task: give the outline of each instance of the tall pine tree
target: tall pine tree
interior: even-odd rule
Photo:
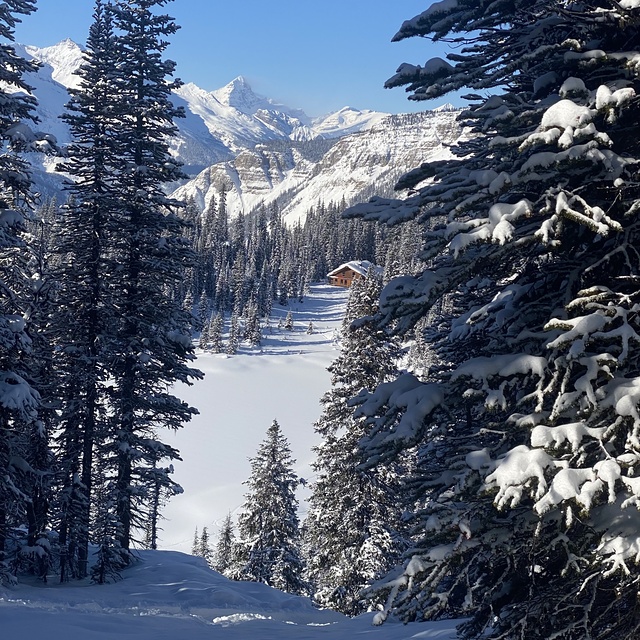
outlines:
[[[74,179],[59,244],[66,261],[59,259],[62,307],[58,318],[59,340],[65,369],[59,447],[65,478],[59,499],[59,514],[65,563],[74,574],[87,574],[87,540],[90,532],[100,548],[93,578],[99,581],[115,576],[126,561],[135,530],[149,534],[155,545],[161,500],[177,490],[169,466],[161,463],[178,458],[178,452],[158,439],[159,428],[177,429],[196,412],[169,392],[173,382],[189,382],[201,374],[187,365],[193,358],[191,341],[192,317],[173,296],[192,257],[179,211],[181,204],[166,197],[161,185],[182,175],[169,153],[169,139],[176,130],[172,120],[182,114],[170,102],[174,63],[162,59],[167,37],[177,30],[172,18],[157,11],[166,1],[108,2],[97,1],[79,88],[73,95],[66,118],[75,136],[65,168]]]
[[[222,524],[213,556],[212,568],[224,575],[230,577],[237,572],[237,547],[233,523],[230,512],[225,518]]]
[[[300,531],[297,511],[298,503],[295,492],[300,480],[293,471],[293,461],[288,441],[284,436],[278,423],[275,419],[268,430],[265,440],[261,443],[255,456],[251,460],[251,474],[246,484],[249,490],[238,521],[242,567],[239,578],[264,583],[287,592],[298,594],[306,594],[307,588],[302,576],[303,566],[300,549]]]
[[[117,333],[111,349],[112,402],[111,437],[103,453],[113,466],[110,485],[116,507],[119,529],[116,536],[122,549],[129,549],[134,529],[144,524],[149,489],[157,484],[170,488],[173,482],[158,464],[162,460],[178,459],[178,451],[158,440],[158,429],[179,429],[196,411],[174,396],[169,389],[174,382],[188,383],[202,374],[187,365],[194,358],[191,340],[192,318],[169,294],[193,256],[184,235],[184,223],[178,214],[181,204],[164,195],[162,185],[180,177],[182,172],[169,153],[169,138],[177,131],[172,119],[183,115],[170,101],[170,93],[180,82],[167,80],[176,64],[161,57],[168,44],[166,38],[178,30],[172,17],[155,11],[167,4],[166,0],[136,0],[114,4],[118,62],[116,83],[119,87],[119,122],[112,133],[120,152],[124,170],[116,176],[119,199],[116,207],[121,232],[111,240],[111,247],[121,266],[111,283],[120,294],[115,302]]]
[[[31,0],[10,0],[0,5],[0,138],[3,142],[0,157],[0,296],[0,583],[9,576],[7,552],[12,530],[25,522],[25,511],[33,506],[31,491],[31,468],[27,461],[30,456],[32,430],[36,424],[39,396],[33,387],[28,364],[28,356],[31,346],[28,323],[29,253],[25,238],[25,221],[29,217],[32,199],[30,195],[31,179],[27,164],[20,153],[38,148],[38,141],[28,123],[35,120],[33,112],[35,101],[23,77],[25,73],[36,71],[36,65],[17,55],[13,46],[15,26],[22,16],[35,11],[35,2]]]
[[[363,390],[370,390],[397,375],[396,364],[399,354],[392,340],[370,322],[359,319],[373,316],[377,310],[381,283],[371,272],[367,278],[356,281],[351,289],[347,311],[343,323],[340,355],[330,367],[332,387],[322,398],[323,412],[315,427],[323,442],[314,449],[317,456],[313,466],[318,477],[311,487],[310,507],[305,523],[305,545],[308,557],[307,576],[314,589],[314,598],[321,606],[338,610],[348,615],[358,615],[372,606],[363,598],[362,591],[388,572],[398,559],[402,550],[398,488],[398,471],[391,468],[361,469],[362,457],[358,442],[368,432],[364,418],[355,419],[350,401]]]
[[[58,304],[52,320],[57,348],[59,415],[57,434],[57,452],[62,480],[56,503],[56,517],[61,549],[60,572],[61,582],[71,576],[84,578],[88,571],[88,552],[96,443],[105,438],[108,397],[108,352],[114,341],[114,292],[111,281],[117,269],[117,261],[110,245],[114,234],[119,233],[118,220],[114,213],[118,198],[114,176],[123,170],[122,159],[113,139],[118,110],[117,87],[113,72],[117,59],[114,40],[112,7],[97,1],[80,72],[79,88],[70,90],[72,98],[63,117],[71,129],[74,142],[68,146],[64,169],[74,180],[68,187],[70,196],[55,225],[56,277],[59,283]]]

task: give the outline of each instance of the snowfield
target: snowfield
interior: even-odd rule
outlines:
[[[264,339],[261,348],[250,348],[243,345],[235,356],[200,352],[196,364],[205,374],[204,379],[189,387],[183,386],[176,391],[181,398],[198,408],[200,414],[174,435],[165,433],[166,441],[181,452],[183,463],[176,463],[174,478],[184,489],[184,493],[173,498],[165,509],[160,538],[161,548],[190,552],[195,530],[206,526],[214,544],[220,525],[230,511],[234,517],[243,503],[246,490],[242,483],[248,479],[250,471],[249,457],[253,457],[270,424],[276,418],[290,444],[298,475],[307,480],[311,478],[312,446],[319,441],[312,426],[321,414],[320,397],[330,388],[330,376],[326,369],[337,356],[337,333],[341,324],[348,295],[347,290],[323,284],[315,284],[303,302],[291,301],[289,307],[274,306],[269,329],[263,329]],[[279,321],[284,319],[289,309],[293,312],[294,331],[277,328]],[[302,487],[300,511],[302,517],[306,511],[304,501],[305,491]],[[313,323],[313,334],[307,334],[309,322]]]
[[[119,637],[146,640],[258,639],[263,640],[350,640],[360,637],[373,640],[402,640],[414,638],[446,640],[454,638],[456,621],[406,625],[390,623],[374,628],[371,613],[352,620],[334,611],[314,609],[309,599],[287,594],[258,583],[230,581],[206,566],[205,560],[182,553],[190,550],[195,527],[208,526],[214,545],[219,525],[228,512],[236,513],[243,502],[244,483],[250,472],[249,462],[274,418],[278,420],[298,461],[297,472],[304,478],[310,478],[311,447],[316,441],[313,424],[320,414],[319,399],[331,384],[326,368],[337,355],[336,333],[341,325],[348,293],[344,289],[316,284],[304,302],[291,302],[295,329],[291,332],[276,327],[289,308],[274,308],[272,326],[260,349],[243,348],[235,357],[201,353],[196,364],[206,373],[205,379],[178,393],[200,409],[200,415],[168,441],[179,448],[185,461],[176,465],[175,477],[186,491],[172,500],[166,509],[160,551],[136,551],[138,561],[123,573],[121,582],[100,586],[84,581],[59,585],[53,575],[48,584],[23,578],[18,585],[0,587],[0,626],[3,638],[33,638],[45,636],[48,640],[108,640]],[[306,334],[310,320],[315,332]],[[301,513],[306,508],[301,494]]]
[[[84,582],[64,585],[21,582],[18,586],[0,588],[0,624],[3,638],[32,638],[45,637],[49,640],[110,640],[114,638],[129,638],[137,640],[242,640],[246,639],[269,640],[346,640],[361,637],[373,640],[403,640],[413,638],[447,640],[455,637],[453,621],[426,624],[371,626],[371,615],[349,619],[336,612],[315,609],[308,599],[286,594],[259,583],[230,581],[207,567],[204,560],[177,552],[163,551],[139,551],[137,563],[124,572],[122,582],[99,586]]]

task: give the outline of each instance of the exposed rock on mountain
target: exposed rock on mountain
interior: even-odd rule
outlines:
[[[203,208],[223,186],[228,190],[228,205],[231,215],[250,211],[262,203],[277,202],[289,223],[303,218],[309,208],[320,201],[349,202],[389,192],[399,175],[424,161],[448,156],[448,147],[461,135],[454,110],[449,104],[431,113],[392,115],[347,107],[321,118],[311,119],[305,113],[256,94],[241,75],[222,88],[209,92],[189,82],[176,90],[172,100],[184,108],[186,117],[177,121],[179,132],[170,147],[192,179],[177,188],[176,196],[193,199]],[[69,98],[67,88],[78,86],[74,71],[83,63],[81,48],[69,39],[51,47],[24,46],[20,52],[43,63],[41,69],[27,78],[38,99],[39,129],[54,134],[62,147],[71,140],[69,129],[59,118]],[[63,178],[55,172],[56,158],[33,157],[35,183],[44,194],[51,195],[59,191]]]
[[[240,212],[248,212],[263,203],[267,205],[276,200],[287,222],[291,223],[303,218],[308,210],[319,202],[354,202],[376,195],[389,194],[399,176],[423,162],[450,157],[449,147],[461,136],[460,125],[456,122],[457,110],[444,111],[387,116],[368,130],[344,136],[334,141],[317,139],[301,143],[292,141],[257,145],[254,149],[247,149],[238,154],[235,159],[214,164],[175,191],[175,196],[186,199],[191,197],[201,209],[225,187],[227,191],[227,207],[232,216]]]

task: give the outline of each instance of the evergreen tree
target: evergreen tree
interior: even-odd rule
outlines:
[[[170,92],[178,83],[166,81],[175,66],[161,57],[176,26],[169,16],[154,13],[166,0],[143,0],[136,2],[97,3],[79,88],[74,94],[66,118],[75,137],[65,169],[74,177],[65,228],[60,235],[60,251],[69,259],[61,271],[63,309],[57,323],[65,370],[59,448],[65,477],[59,502],[63,558],[72,574],[87,575],[88,513],[94,513],[93,536],[99,547],[98,562],[92,576],[98,583],[117,576],[127,557],[134,529],[147,533],[155,545],[161,500],[178,489],[163,461],[179,458],[176,450],[157,439],[159,427],[178,428],[196,412],[166,390],[176,381],[188,383],[200,374],[186,364],[193,358],[191,340],[193,316],[172,293],[179,285],[192,257],[183,220],[178,213],[181,204],[168,199],[162,190],[163,183],[182,176],[169,154],[168,139],[175,131],[172,118],[182,115],[170,102]],[[95,501],[91,499],[94,478],[99,478]],[[95,459],[100,461],[100,470],[93,468]]]
[[[307,586],[302,578],[303,564],[300,551],[300,533],[295,492],[300,480],[295,474],[289,445],[275,419],[251,462],[251,475],[245,483],[249,489],[238,522],[242,563],[240,574],[243,579],[264,583],[287,592],[302,594],[307,592]]]
[[[111,234],[117,233],[118,222],[113,213],[116,197],[112,175],[122,170],[122,161],[111,139],[118,106],[109,79],[116,61],[111,8],[98,1],[95,7],[83,63],[79,71],[79,88],[70,90],[72,98],[64,118],[70,127],[75,141],[68,147],[64,170],[75,179],[68,187],[71,195],[55,226],[56,277],[59,282],[58,305],[53,317],[54,332],[59,354],[57,365],[59,372],[59,414],[57,446],[62,482],[56,505],[61,552],[60,580],[87,575],[91,507],[95,472],[94,457],[96,442],[104,437],[108,372],[105,366],[105,351],[114,340],[113,292],[109,280],[117,269],[113,254],[109,249]]]
[[[203,527],[198,546],[198,551],[197,555],[205,560],[210,567],[212,566],[213,556],[213,552],[211,548],[208,530],[207,526]]]
[[[224,319],[222,313],[218,312],[214,317],[213,313],[209,322],[208,338],[210,349],[213,353],[223,353],[222,335],[224,327]]]
[[[53,547],[48,533],[52,523],[51,505],[55,482],[55,461],[51,447],[52,434],[57,424],[56,400],[59,383],[57,360],[53,343],[51,318],[57,306],[56,296],[57,284],[52,272],[50,251],[51,235],[51,223],[57,212],[55,199],[45,203],[37,209],[33,218],[27,222],[27,236],[29,240],[30,258],[28,266],[32,284],[25,298],[25,315],[29,320],[30,347],[23,364],[41,397],[37,420],[28,422],[28,444],[25,458],[31,472],[24,475],[26,501],[26,545],[21,548],[19,558],[21,567],[46,582],[48,569],[53,563]]]
[[[119,540],[122,549],[129,549],[134,529],[145,521],[145,504],[148,498],[150,469],[156,468],[159,461],[177,459],[178,451],[156,439],[159,428],[179,429],[196,411],[166,390],[174,382],[189,383],[201,374],[187,365],[194,358],[191,340],[192,320],[167,293],[167,287],[181,280],[184,266],[194,257],[183,236],[185,224],[178,214],[180,204],[168,198],[162,190],[162,184],[178,179],[182,174],[169,153],[168,140],[176,131],[173,119],[184,114],[171,103],[170,93],[180,82],[167,80],[176,64],[161,57],[168,44],[166,38],[177,30],[172,17],[153,11],[167,4],[166,0],[133,0],[114,4],[118,61],[116,81],[121,84],[119,120],[113,134],[126,170],[116,176],[119,197],[117,209],[121,231],[111,247],[123,267],[111,281],[119,296],[115,299],[117,335],[111,348],[112,404],[111,431],[113,435],[102,453],[112,466],[114,475],[111,484],[120,527]],[[172,486],[169,476],[164,474],[168,489]]]
[[[402,551],[398,482],[399,471],[392,468],[363,469],[359,441],[368,432],[364,418],[355,419],[349,401],[364,389],[372,390],[380,383],[392,379],[397,373],[395,363],[398,357],[398,350],[390,339],[370,322],[361,322],[358,318],[375,315],[381,285],[372,273],[366,278],[356,281],[351,289],[347,312],[343,323],[341,353],[330,367],[332,389],[322,398],[323,412],[315,427],[323,442],[315,448],[317,458],[313,465],[317,478],[311,487],[310,508],[305,524],[305,545],[308,556],[307,577],[314,587],[314,598],[320,606],[336,609],[348,615],[357,615],[370,609],[371,605],[363,599],[362,591],[387,573],[397,561]]]
[[[254,299],[249,304],[246,311],[245,340],[252,346],[259,346],[262,340],[262,335],[257,305]]]
[[[32,506],[29,486],[32,482],[27,461],[31,447],[30,436],[36,420],[39,397],[32,385],[27,358],[31,345],[25,296],[30,289],[28,261],[29,257],[24,234],[26,220],[30,214],[30,198],[31,179],[27,164],[20,153],[38,148],[38,141],[28,123],[35,120],[33,112],[36,100],[30,94],[31,89],[23,79],[24,74],[36,70],[37,65],[17,55],[13,46],[15,26],[21,16],[31,14],[35,9],[35,2],[31,0],[11,0],[0,5],[0,31],[2,42],[0,46],[0,138],[3,142],[0,157],[0,276],[3,284],[0,293],[0,553],[0,583],[9,578],[7,550],[12,530],[23,523],[27,506]]]
[[[230,355],[236,354],[239,346],[240,336],[240,330],[238,316],[234,311],[231,316],[230,323],[230,327],[228,339],[226,349],[226,353]]]
[[[294,327],[293,319],[293,315],[291,310],[289,310],[286,316],[284,321],[284,325],[283,325],[285,330],[292,331]]]
[[[199,348],[203,350],[207,350],[211,340],[210,334],[211,330],[211,317],[210,317],[201,323],[201,330],[199,339],[198,344]]]
[[[195,556],[199,556],[199,548],[200,536],[199,538],[198,528],[196,527],[194,534],[194,538],[193,540],[191,554]]]
[[[565,3],[548,0],[499,2],[460,0],[437,4],[403,25],[395,40],[416,36],[467,39],[462,51],[420,67],[403,64],[387,86],[407,85],[414,100],[433,98],[465,86],[491,97],[474,94],[463,119],[475,135],[456,150],[456,159],[423,166],[403,178],[397,187],[418,189],[404,201],[375,199],[351,212],[391,223],[418,217],[426,233],[420,257],[429,263],[419,274],[392,279],[383,292],[380,319],[405,336],[428,314],[438,314],[428,345],[437,360],[422,378],[406,373],[363,398],[361,413],[372,420],[364,442],[371,466],[391,460],[402,450],[416,452],[415,470],[406,482],[411,491],[414,547],[403,568],[387,581],[388,603],[378,622],[394,609],[403,620],[472,615],[462,632],[473,638],[634,638],[640,629],[636,599],[638,528],[633,525],[637,496],[638,372],[636,302],[640,263],[636,252],[640,191],[635,175],[640,150],[632,132],[640,114],[638,69],[628,63],[628,43],[638,41],[637,4],[600,1]]]
[[[211,313],[210,303],[206,293],[203,291],[201,294],[198,304],[198,318],[201,326],[204,325],[209,318]]]
[[[224,575],[229,577],[237,571],[237,551],[236,542],[233,524],[230,512],[223,522],[213,556],[212,568]]]
[[[162,455],[160,455],[146,468],[141,476],[142,482],[148,494],[147,502],[145,506],[146,515],[144,544],[147,549],[156,549],[161,531],[160,522],[165,519],[161,512],[170,497],[182,493],[182,488],[170,477],[174,472],[173,465],[164,466],[158,465]]]

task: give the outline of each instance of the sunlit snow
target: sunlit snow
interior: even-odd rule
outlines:
[[[206,377],[191,387],[180,387],[178,395],[199,409],[200,415],[173,436],[169,435],[168,442],[180,450],[184,462],[176,464],[175,480],[184,487],[184,493],[173,498],[164,512],[166,520],[162,522],[161,547],[186,551],[190,550],[195,528],[207,527],[214,537],[227,513],[237,514],[247,488],[242,485],[250,473],[249,457],[254,455],[272,420],[277,419],[297,461],[296,472],[305,479],[311,478],[312,445],[318,442],[312,425],[321,414],[320,398],[330,387],[330,376],[326,369],[337,355],[336,335],[341,323],[348,293],[345,289],[324,285],[313,285],[309,296],[302,302],[292,300],[288,308],[274,307],[270,328],[263,328],[264,337],[262,347],[250,348],[245,346],[234,356],[200,352],[197,364]],[[290,308],[295,326],[292,332],[278,326],[279,320],[285,317]],[[313,322],[313,333],[307,334],[309,322]]]
[[[0,614],[2,637],[38,637],[44,634],[48,640],[104,640],[125,636],[139,640],[193,640],[258,638],[262,640],[349,640],[364,635],[374,640],[408,640],[412,638],[447,640],[455,638],[456,620],[404,625],[391,622],[374,628],[372,613],[351,620],[336,612],[314,608],[309,599],[283,593],[259,583],[230,581],[208,568],[204,560],[176,551],[136,551],[137,562],[123,573],[121,582],[100,586],[78,581],[59,586],[54,575],[46,585],[34,578],[22,578],[17,585],[0,587]],[[207,376],[193,387],[179,389],[180,395],[198,407],[201,414],[170,441],[181,450],[184,462],[176,464],[176,478],[186,491],[173,499],[165,511],[160,547],[189,551],[195,527],[208,526],[215,542],[216,526],[229,512],[236,513],[243,500],[244,486],[250,470],[247,457],[253,455],[273,418],[278,419],[298,461],[297,472],[308,479],[312,457],[310,447],[316,441],[312,423],[320,416],[319,398],[329,387],[327,367],[337,355],[336,334],[344,312],[347,290],[316,284],[304,302],[292,302],[294,330],[277,329],[278,318],[285,316],[287,308],[277,308],[262,347],[254,349],[244,348],[235,357],[200,353],[197,364]],[[311,321],[314,333],[306,333]]]

